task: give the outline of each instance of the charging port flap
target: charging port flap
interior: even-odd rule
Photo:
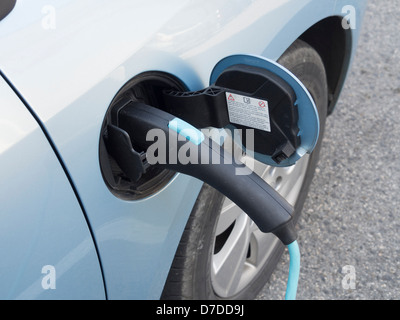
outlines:
[[[269,110],[271,129],[260,133],[260,129],[256,129],[254,150],[247,150],[245,140],[238,135],[234,135],[236,142],[243,147],[244,152],[252,151],[255,159],[268,165],[284,167],[294,165],[304,154],[312,152],[317,143],[320,129],[318,112],[314,102],[309,92],[296,76],[279,64],[267,58],[251,55],[242,54],[227,57],[218,62],[211,73],[210,85],[222,86],[250,93],[250,96],[261,100],[260,105],[265,100],[265,105]],[[269,144],[268,152],[259,146],[257,140],[257,132],[262,138],[263,142]],[[242,128],[237,123],[231,123],[231,128]],[[263,75],[268,81],[263,83],[260,79]],[[275,139],[283,134],[287,139]],[[285,95],[288,101],[284,102],[278,98],[284,99]],[[252,91],[259,83],[257,92]],[[276,150],[271,153],[271,149]]]

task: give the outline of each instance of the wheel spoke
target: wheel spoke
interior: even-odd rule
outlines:
[[[230,227],[243,212],[236,204],[229,199],[226,199],[223,206],[218,222],[217,226],[216,233],[217,236],[224,232],[224,231]]]
[[[253,230],[251,234],[251,257],[247,260],[251,263],[258,269],[263,265],[265,261],[272,252],[275,246],[279,241],[276,236],[270,233],[264,233],[259,230],[255,224],[254,225]]]
[[[213,256],[212,273],[213,286],[215,291],[222,296],[228,296],[234,294],[242,276],[242,272],[247,255],[250,238],[250,226],[251,220],[243,213],[237,218],[233,229],[221,251]]]
[[[254,171],[257,175],[262,176],[266,170],[266,165],[263,163],[250,157],[247,155],[246,155],[241,158],[241,161],[244,163]]]
[[[260,231],[256,224],[234,203],[230,200],[226,199],[223,206],[216,229],[216,236],[220,236],[218,249],[212,257],[212,268],[211,272],[213,288],[216,294],[221,297],[230,297],[236,294],[241,290],[246,287],[263,268],[268,258],[279,243],[279,240],[272,234],[266,234]],[[298,196],[303,182],[309,159],[308,154],[299,160],[294,166],[281,168],[269,166],[250,158],[247,154],[239,158],[243,162],[247,163],[255,173],[261,177],[292,204],[296,202]]]

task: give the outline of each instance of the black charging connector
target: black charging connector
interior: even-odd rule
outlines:
[[[131,99],[128,95],[123,97],[113,106],[103,133],[103,138],[108,152],[128,179],[134,182],[138,182],[147,171],[154,167],[183,173],[202,180],[218,190],[238,205],[257,225],[261,231],[274,233],[285,244],[291,243],[297,238],[292,221],[293,207],[275,190],[262,179],[220,146],[207,137],[197,140],[194,136],[187,132],[190,127],[194,129],[194,134],[201,133],[198,129],[209,127],[223,128],[245,132],[250,128],[254,133],[252,142],[243,133],[241,142],[245,151],[251,150],[258,154],[269,156],[277,164],[292,156],[301,144],[298,123],[297,97],[292,87],[278,75],[263,68],[239,64],[226,68],[211,86],[196,92],[180,91],[173,88],[164,90],[157,95],[161,103],[157,108]],[[165,134],[167,155],[164,162],[150,166],[147,151],[153,142],[146,139],[148,132],[153,129],[160,129]],[[187,143],[191,143],[191,151],[195,150],[184,163],[168,157],[171,153],[176,153]],[[204,159],[218,159],[217,163],[210,161],[204,164]],[[237,169],[241,169],[241,175],[237,174]],[[174,120],[177,124],[171,125]]]
[[[146,150],[155,142],[147,140],[147,133],[153,129],[160,130],[164,134],[166,147],[165,161],[155,164],[158,166],[195,177],[209,184],[237,204],[255,223],[264,233],[273,233],[285,244],[293,243],[297,236],[292,221],[293,207],[274,189],[250,169],[241,163],[214,141],[201,135],[200,131],[196,130],[188,132],[188,128],[194,128],[187,123],[164,111],[141,103],[128,101],[115,111],[114,118],[118,126],[111,124],[107,128],[106,146],[108,151],[128,177],[133,180],[140,179],[141,174],[145,172],[147,163],[144,163],[142,155],[134,149],[132,145],[139,150]],[[176,155],[183,146],[191,143],[190,148],[193,152],[188,155],[189,159],[183,164]],[[200,134],[201,140],[197,139],[196,133]],[[241,169],[241,174],[237,175],[237,169]],[[121,140],[117,144],[115,140]],[[211,161],[203,161],[207,158]],[[176,121],[177,125],[173,125]]]

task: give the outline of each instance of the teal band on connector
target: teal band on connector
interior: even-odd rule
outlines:
[[[204,134],[199,130],[190,124],[183,120],[179,118],[175,118],[169,122],[168,127],[184,137],[193,143],[197,145],[200,145],[204,140]]]
[[[300,271],[300,252],[299,247],[297,241],[293,242],[287,246],[289,251],[290,260],[289,271],[289,275],[287,285],[285,300],[296,300],[297,290]]]

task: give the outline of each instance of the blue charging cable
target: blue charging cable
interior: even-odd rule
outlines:
[[[289,271],[285,300],[294,300],[296,299],[298,283],[300,271],[300,252],[299,247],[297,241],[293,242],[287,246],[289,251],[290,260]]]

